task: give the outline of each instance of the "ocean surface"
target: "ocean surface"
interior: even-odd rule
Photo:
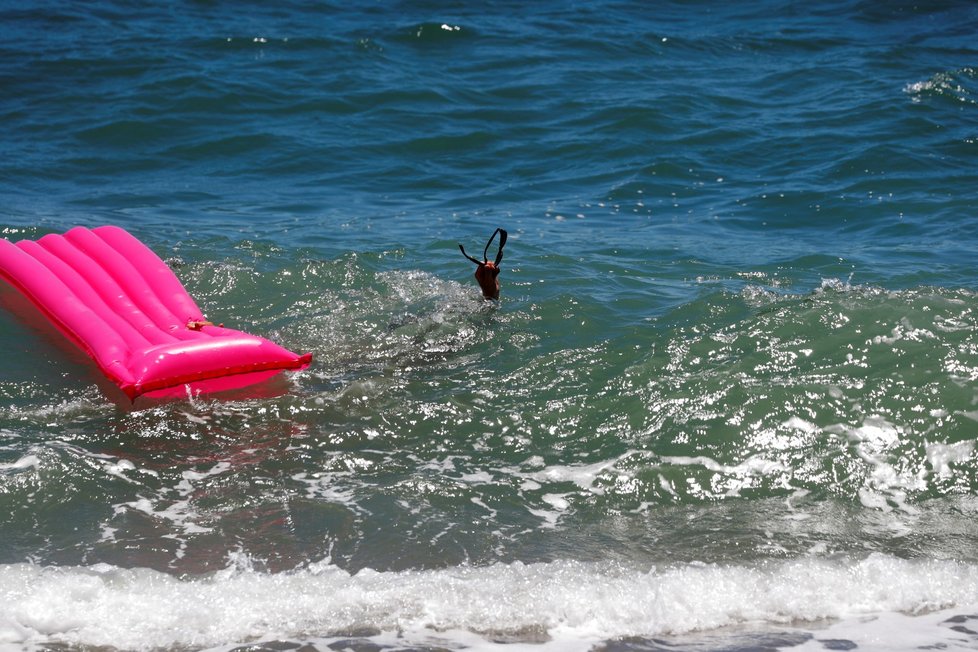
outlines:
[[[168,262],[211,319],[315,355],[311,368],[239,394],[120,402],[96,368],[4,285],[0,295],[0,650],[294,650],[701,651],[977,649],[978,627],[978,5],[970,1],[542,2],[0,1],[0,235],[14,241],[101,223],[125,227]],[[484,301],[457,244],[477,256],[496,227],[508,230],[499,302]]]

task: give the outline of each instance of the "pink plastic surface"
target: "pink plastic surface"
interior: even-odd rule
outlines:
[[[194,322],[205,322],[205,317],[168,266],[153,252],[125,230],[114,226],[104,226],[89,230],[79,226],[62,235],[50,234],[36,241],[24,240],[14,243],[0,238],[0,275],[30,299],[52,323],[94,360],[106,376],[132,399],[141,395],[164,396],[232,390],[259,382],[283,370],[296,370],[308,367],[312,354],[298,355],[266,339],[243,332],[212,325],[196,326]]]

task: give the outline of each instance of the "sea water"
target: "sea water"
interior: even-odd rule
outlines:
[[[0,233],[12,241],[99,223],[124,226],[166,260],[210,318],[315,355],[313,367],[247,392],[166,402],[120,401],[95,368],[8,287],[0,295],[0,649],[153,650],[848,650],[973,649],[978,647],[978,137],[978,9],[971,2],[764,1],[758,2],[248,2],[0,2]],[[507,229],[499,302],[484,302],[457,244],[477,256],[496,227]]]

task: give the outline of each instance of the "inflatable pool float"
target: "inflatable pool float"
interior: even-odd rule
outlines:
[[[285,370],[300,370],[310,365],[312,354],[298,355],[266,339],[209,322],[173,272],[155,253],[121,227],[104,226],[91,229],[77,227],[64,234],[50,234],[39,239],[14,242],[0,238],[0,277],[24,294],[59,330],[93,359],[104,374],[132,400],[140,396],[167,397],[238,389],[264,380]]]

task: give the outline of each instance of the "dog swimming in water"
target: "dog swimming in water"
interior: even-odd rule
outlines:
[[[499,265],[503,258],[503,249],[506,243],[508,235],[504,229],[497,228],[494,232],[485,246],[483,260],[481,261],[467,254],[462,244],[458,245],[462,253],[467,259],[476,264],[477,268],[474,275],[481,289],[485,299],[498,300],[500,291],[500,284],[498,278],[500,271]],[[500,236],[498,250],[494,262],[488,261],[488,250],[497,234]]]

